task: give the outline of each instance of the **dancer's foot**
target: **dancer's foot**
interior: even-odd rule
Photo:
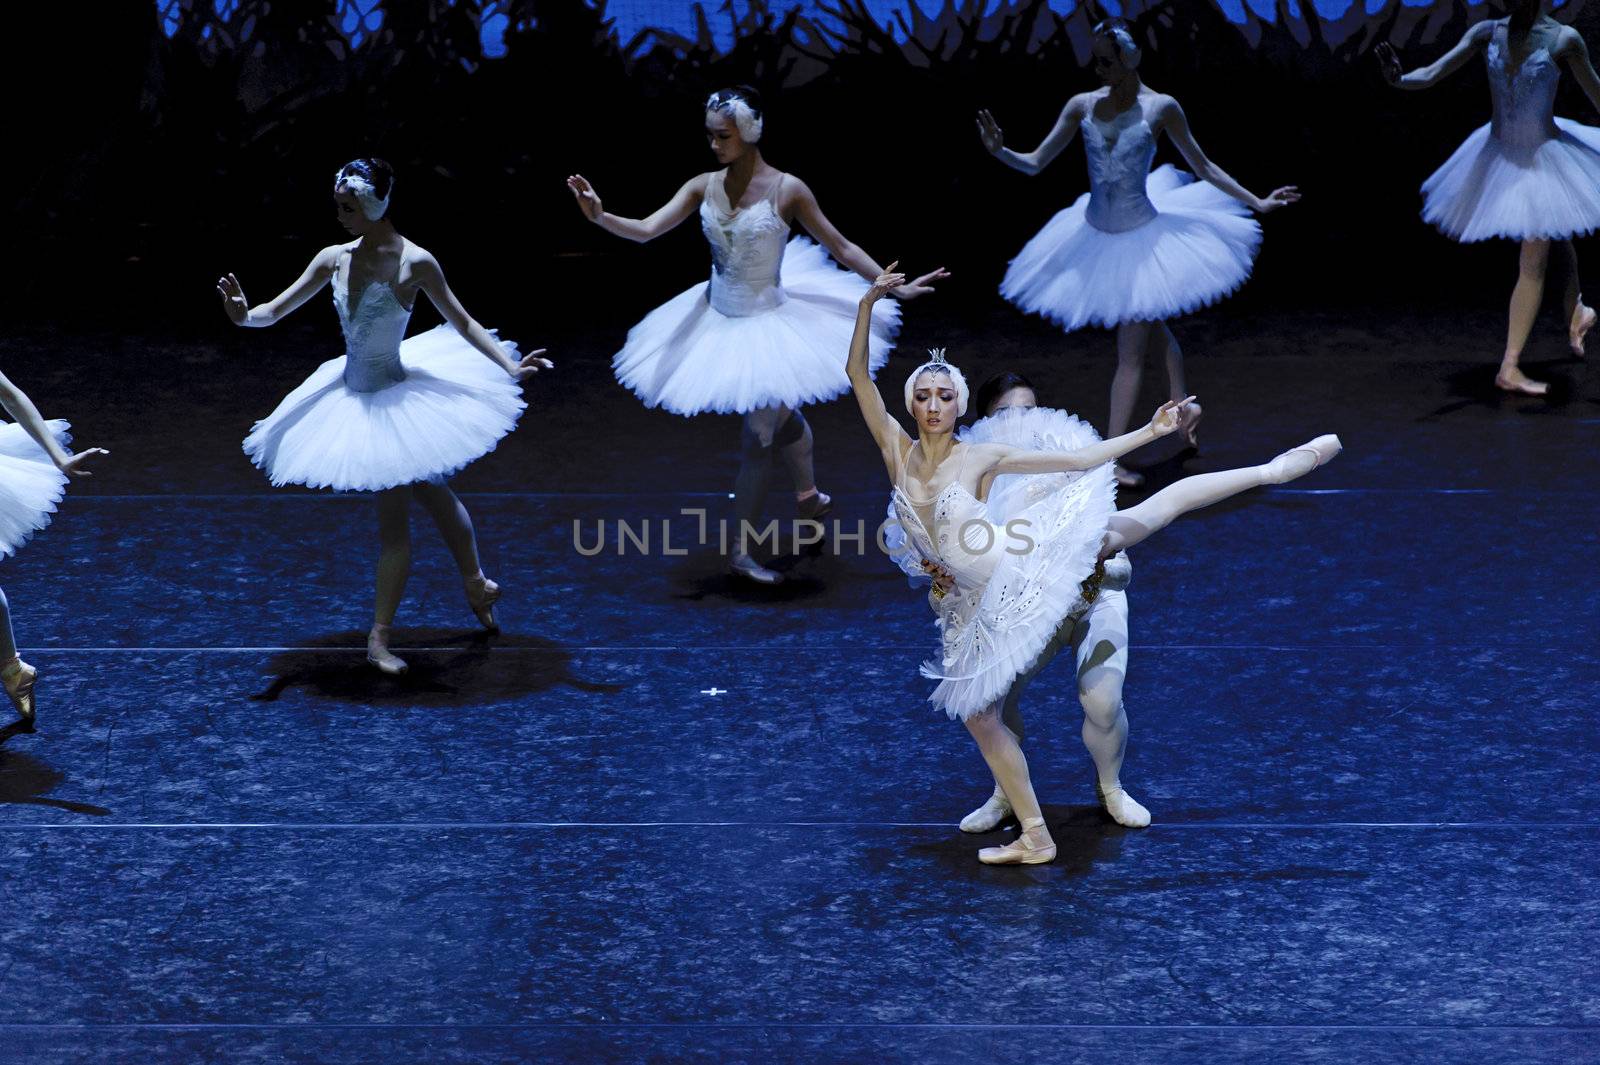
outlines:
[[[1026,864],[1042,864],[1055,860],[1057,850],[1043,818],[1039,817],[1021,822],[1022,833],[1013,842],[1003,847],[982,848],[977,855],[981,863],[993,865]]]
[[[832,498],[814,487],[807,493],[797,493],[796,497],[799,516],[802,520],[818,520],[832,511]]]
[[[1190,400],[1182,409],[1180,413],[1179,431],[1183,433],[1187,444],[1192,448],[1198,448],[1198,438],[1197,433],[1198,425],[1203,415],[1203,409],[1197,401]]]
[[[775,585],[783,581],[782,574],[758,564],[749,554],[736,554],[730,559],[729,570],[732,574],[763,585]]]
[[[484,628],[492,632],[498,631],[499,625],[494,607],[501,595],[501,588],[494,582],[486,578],[481,572],[474,576],[465,578],[465,590],[469,605],[477,619]]]
[[[1580,299],[1576,305],[1569,326],[1569,345],[1573,354],[1580,358],[1585,357],[1585,336],[1596,323],[1597,315],[1594,309],[1584,304]]]
[[[1516,365],[1508,366],[1503,363],[1495,378],[1495,386],[1504,391],[1535,396],[1544,395],[1548,390],[1548,384],[1529,378]]]
[[[1012,816],[1013,811],[1010,803],[1000,788],[996,787],[994,792],[985,803],[965,816],[960,823],[960,830],[966,833],[979,834],[991,831]]]
[[[1125,467],[1119,463],[1113,465],[1113,475],[1118,485],[1127,488],[1138,488],[1144,484],[1146,479],[1144,475]]]
[[[1328,434],[1316,438],[1305,444],[1283,453],[1262,467],[1263,484],[1282,484],[1306,475],[1314,469],[1330,461],[1343,449],[1337,435]]]
[[[369,632],[367,654],[368,662],[387,675],[397,676],[408,671],[408,664],[388,650],[392,630],[390,625],[375,622]]]
[[[1145,807],[1132,798],[1120,784],[1107,791],[1096,780],[1095,789],[1098,801],[1104,810],[1120,825],[1130,828],[1147,828],[1151,821],[1151,815]]]
[[[35,717],[34,690],[36,684],[37,670],[16,656],[0,670],[0,680],[8,697],[18,713],[26,721],[32,722]]]

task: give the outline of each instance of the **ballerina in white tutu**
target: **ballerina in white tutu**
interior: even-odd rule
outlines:
[[[961,373],[938,353],[906,378],[904,404],[918,426],[914,441],[889,413],[867,369],[871,305],[905,277],[892,272],[879,278],[862,298],[847,368],[856,397],[891,478],[895,514],[910,547],[896,559],[913,576],[935,567],[949,576],[929,593],[943,637],[940,661],[924,663],[923,674],[940,682],[929,697],[933,704],[966,724],[1022,828],[1019,838],[1005,847],[982,849],[978,858],[989,865],[1049,862],[1056,852],[1032,786],[1022,748],[999,714],[1006,693],[1034,667],[1067,618],[1083,613],[1096,594],[1102,564],[1187,513],[1264,484],[1280,484],[1304,475],[1338,454],[1338,438],[1324,435],[1263,465],[1184,478],[1129,509],[1117,511],[1111,463],[1126,452],[1178,429],[1188,396],[1165,402],[1145,429],[1098,442],[1082,423],[1060,412],[1042,410],[992,420],[985,439],[957,441],[953,429],[967,406],[968,390]]]
[[[643,220],[608,213],[592,184],[579,174],[566,180],[586,218],[614,234],[641,243],[657,238],[697,214],[714,259],[711,277],[652,311],[633,328],[612,364],[618,380],[647,404],[687,416],[709,412],[742,414],[742,458],[734,494],[740,537],[729,567],[734,574],[765,584],[779,583],[782,575],[754,560],[745,547],[762,511],[776,451],[792,478],[800,518],[817,519],[828,513],[832,500],[814,484],[812,432],[799,407],[838,396],[849,388],[841,356],[850,334],[855,302],[881,267],[841,234],[823,214],[811,189],[795,175],[776,170],[762,156],[763,103],[755,89],[742,85],[714,93],[706,103],[705,133],[721,170],[691,177],[668,203]],[[873,372],[886,361],[898,326],[898,309],[884,304],[873,317],[869,360]],[[893,295],[905,301],[927,293],[945,271],[938,270],[901,286]],[[787,235],[796,222],[819,243]]]
[[[1477,22],[1450,51],[1429,66],[1405,73],[1394,48],[1384,41],[1376,49],[1382,72],[1390,84],[1409,90],[1430,88],[1482,51],[1486,62],[1493,108],[1491,121],[1475,130],[1423,185],[1423,218],[1454,240],[1467,243],[1502,237],[1520,242],[1519,275],[1511,296],[1506,345],[1495,383],[1499,389],[1533,395],[1545,394],[1548,384],[1530,379],[1518,365],[1542,301],[1551,242],[1560,241],[1568,268],[1564,304],[1571,352],[1581,357],[1597,313],[1582,300],[1576,251],[1571,238],[1600,229],[1600,130],[1552,115],[1561,66],[1565,64],[1593,105],[1600,110],[1600,82],[1580,33],[1544,14],[1540,0],[1517,0],[1508,18]]]
[[[1003,296],[1024,310],[1042,315],[1070,331],[1092,324],[1115,329],[1118,363],[1112,384],[1108,428],[1112,437],[1124,433],[1132,416],[1147,356],[1164,358],[1171,399],[1187,396],[1182,354],[1167,321],[1215,302],[1237,289],[1249,276],[1262,234],[1249,211],[1265,214],[1300,199],[1292,185],[1258,198],[1203,154],[1176,99],[1145,87],[1138,72],[1142,52],[1124,23],[1112,19],[1094,27],[1093,66],[1106,88],[1072,96],[1041,145],[1026,154],[1006,148],[1001,129],[987,109],[978,113],[978,131],[985,148],[1008,166],[1031,175],[1041,173],[1082,129],[1091,190],[1054,216],[1012,261],[1000,288]],[[1158,135],[1165,133],[1201,180],[1166,164],[1150,172]],[[1182,430],[1193,447],[1202,408],[1191,401],[1182,410]],[[1118,464],[1118,482],[1136,487],[1144,477]]]
[[[513,428],[523,408],[520,382],[552,364],[539,350],[525,356],[475,322],[452,292],[435,257],[398,233],[388,215],[395,174],[386,162],[368,158],[348,162],[336,175],[334,198],[338,221],[356,240],[322,249],[295,283],[269,302],[251,308],[233,273],[216,282],[226,314],[238,326],[265,327],[276,323],[330,283],[345,343],[345,354],[322,364],[249,433],[243,449],[277,486],[288,484],[377,493],[380,545],[373,625],[368,636],[368,660],[385,674],[402,674],[408,665],[390,651],[391,626],[410,570],[409,504],[415,498],[432,517],[461,572],[470,609],[485,628],[497,629],[495,607],[501,589],[482,574],[472,520],[446,479],[491,449]],[[425,294],[449,323],[405,340],[403,335],[419,293]]]
[[[62,498],[69,477],[91,477],[86,465],[91,458],[110,453],[98,447],[74,453],[67,451],[69,423],[60,420],[46,421],[26,394],[0,372],[0,406],[14,421],[0,425],[0,560],[10,556],[36,532],[47,525]],[[0,684],[19,715],[30,724],[36,716],[35,696],[38,671],[19,657],[7,597],[0,589]]]

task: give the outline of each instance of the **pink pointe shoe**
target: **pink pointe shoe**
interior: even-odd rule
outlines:
[[[1044,819],[1040,817],[1021,822],[1022,832],[1015,841],[1003,847],[982,848],[978,854],[979,861],[988,865],[1041,864],[1053,861],[1057,854],[1057,849],[1046,826]]]
[[[386,675],[397,676],[404,674],[409,668],[407,663],[389,650],[389,645],[392,629],[390,625],[375,622],[369,632],[367,652],[367,658],[370,664]]]
[[[1342,449],[1342,444],[1336,435],[1326,434],[1281,454],[1262,467],[1264,484],[1282,484],[1303,476],[1332,460]]]
[[[469,606],[481,625],[490,632],[497,632],[499,628],[495,607],[501,595],[500,586],[480,573],[465,579],[465,591]]]
[[[833,508],[833,498],[818,489],[814,488],[806,493],[797,493],[796,498],[798,514],[801,520],[817,520],[829,514]]]
[[[37,678],[37,670],[23,661],[18,657],[14,657],[7,665],[0,669],[0,682],[17,712],[25,721],[32,722],[35,718],[34,692]]]

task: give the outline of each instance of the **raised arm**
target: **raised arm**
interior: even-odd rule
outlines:
[[[45,452],[55,466],[70,476],[88,477],[92,474],[82,466],[92,457],[110,453],[100,448],[91,448],[76,454],[70,454],[61,447],[35,405],[23,391],[0,372],[0,405],[10,416]]]
[[[790,175],[785,182],[785,205],[795,220],[840,263],[866,280],[873,281],[885,272],[863,249],[848,240],[823,214],[814,194],[804,182]],[[903,281],[888,293],[903,301],[933,292],[932,283],[949,275],[941,268],[908,282]]]
[[[647,242],[673,229],[695,213],[704,197],[709,176],[703,173],[686,182],[665,205],[644,219],[625,218],[604,211],[601,200],[591,184],[580,175],[570,175],[566,182],[585,218],[611,233],[639,243]]]
[[[1141,429],[1073,451],[1032,451],[1009,448],[997,449],[984,467],[983,478],[1005,474],[1030,474],[1083,471],[1117,459],[1137,448],[1174,431],[1179,424],[1182,408],[1197,397],[1190,396],[1186,399],[1169,401],[1161,406],[1147,425]]]
[[[1087,95],[1079,95],[1071,98],[1063,108],[1054,126],[1037,148],[1031,152],[1021,153],[1005,147],[1003,132],[987,108],[978,112],[978,132],[986,150],[1006,165],[1030,175],[1036,175],[1052,162],[1071,142],[1078,132],[1089,104]]]
[[[1406,73],[1393,46],[1386,41],[1378,43],[1375,53],[1385,80],[1394,87],[1406,90],[1418,90],[1430,88],[1460,68],[1487,44],[1494,25],[1491,20],[1483,20],[1471,27],[1450,51],[1431,64]]]
[[[1165,132],[1182,155],[1198,179],[1203,180],[1250,207],[1255,212],[1264,214],[1300,200],[1300,195],[1295,186],[1275,188],[1266,198],[1258,197],[1243,186],[1207,157],[1194,138],[1182,108],[1174,98],[1164,96],[1159,99],[1155,109],[1155,123],[1157,128]]]
[[[1555,51],[1557,58],[1563,61],[1594,108],[1600,112],[1600,77],[1592,64],[1586,44],[1579,32],[1569,26],[1562,29]]]
[[[541,357],[545,349],[538,349],[523,357],[520,362],[511,358],[506,348],[468,313],[445,281],[442,269],[431,253],[421,251],[411,265],[411,277],[451,326],[478,351],[497,364],[512,378],[521,381],[544,369],[553,367],[552,361]]]
[[[333,276],[340,249],[339,245],[321,249],[297,280],[271,301],[254,307],[250,306],[235,276],[231,272],[218,279],[217,290],[222,299],[224,311],[235,325],[243,327],[264,327],[272,325],[302,305],[328,283]]]
[[[880,275],[861,298],[846,367],[853,392],[868,428],[882,455],[891,480],[895,477],[897,460],[910,442],[909,436],[888,411],[870,372],[870,341],[873,305],[896,286],[904,284],[905,275],[891,272]],[[888,269],[892,271],[897,264],[893,262]]]

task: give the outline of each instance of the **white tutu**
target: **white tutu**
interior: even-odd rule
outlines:
[[[405,378],[375,391],[355,391],[344,382],[347,355],[323,363],[267,417],[255,424],[243,447],[256,465],[266,471],[273,485],[300,484],[316,488],[373,491],[424,481],[440,481],[490,451],[512,429],[525,406],[518,383],[448,326],[442,325],[401,342],[398,351]],[[515,360],[515,344],[501,342]]]
[[[1145,192],[1159,214],[1138,227],[1114,233],[1097,228],[1086,219],[1091,194],[1080,196],[1071,206],[1057,213],[1012,261],[1000,288],[1002,295],[1025,311],[1042,315],[1070,331],[1090,324],[1112,327],[1124,322],[1161,320],[1180,316],[1216,302],[1239,288],[1248,277],[1261,241],[1261,229],[1244,204],[1168,164],[1149,173]]]
[[[845,367],[859,301],[869,283],[835,265],[822,248],[810,240],[796,237],[785,246],[779,276],[783,302],[749,314],[731,317],[710,305],[708,281],[685,291],[649,313],[629,332],[625,345],[612,362],[617,379],[648,405],[686,416],[707,412],[742,413],[779,404],[792,408],[832,398],[850,389]],[[869,365],[874,373],[886,362],[898,328],[900,309],[894,299],[882,299],[874,306]]]
[[[961,490],[935,508],[938,519],[961,531],[956,540],[971,536],[965,524],[979,518],[996,527],[996,540],[1008,546],[983,553],[988,560],[975,567],[963,563],[978,558],[952,543],[942,559],[927,550],[933,541],[920,529],[907,538],[895,527],[885,532],[899,566],[910,575],[921,576],[920,557],[930,557],[955,575],[956,588],[935,602],[942,639],[941,661],[924,663],[922,674],[940,681],[928,699],[952,718],[965,720],[1001,699],[1017,677],[1033,666],[1067,616],[1087,610],[1082,583],[1094,573],[1110,516],[1115,510],[1115,484],[1110,463],[1081,472],[996,477],[985,503],[967,499],[970,514],[961,513]],[[1076,450],[1100,440],[1093,428],[1070,414],[1046,408],[1006,410],[982,420],[960,436],[967,444],[1000,443],[1028,450]],[[968,580],[968,572],[991,565],[986,581]],[[912,513],[899,513],[895,525],[918,520]],[[1018,531],[1033,545],[1024,550]]]
[[[10,556],[35,533],[47,525],[63,496],[68,478],[19,424],[0,424],[0,559]],[[46,422],[47,429],[64,448],[70,442],[69,423],[59,420]]]
[[[1475,130],[1423,185],[1423,219],[1451,238],[1464,243],[1496,238],[1558,240],[1600,229],[1600,130],[1563,118],[1554,119],[1559,134],[1530,149],[1517,150],[1493,135],[1489,123]]]

